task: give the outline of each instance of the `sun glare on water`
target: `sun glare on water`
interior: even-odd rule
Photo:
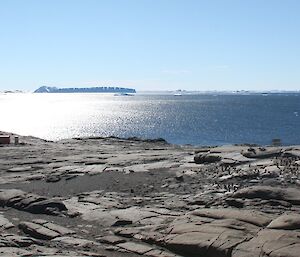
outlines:
[[[58,139],[62,138],[76,136],[82,134],[81,128],[87,125],[86,120],[88,118],[86,114],[93,115],[91,101],[88,102],[86,98],[81,95],[71,96],[67,94],[43,94],[45,95],[37,94],[2,94],[0,97],[1,123],[1,129],[6,131],[13,132],[25,135],[33,135],[48,139]]]

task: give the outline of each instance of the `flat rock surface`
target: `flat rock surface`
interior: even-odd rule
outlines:
[[[163,141],[111,138],[80,138],[51,142],[36,138],[19,136],[20,144],[0,146],[0,256],[105,256],[120,257],[124,256],[187,257],[199,256],[212,257],[255,257],[259,256],[278,257],[298,257],[300,249],[300,146],[280,147],[250,147],[246,145],[234,146],[200,147],[170,145]]]

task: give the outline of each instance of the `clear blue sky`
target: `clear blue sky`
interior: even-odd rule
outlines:
[[[300,1],[294,0],[139,0],[0,0],[0,90],[7,89],[33,90],[42,85],[65,87],[76,86],[80,87],[101,85],[134,87],[138,90],[162,90],[175,89],[198,90],[235,90],[239,89],[266,90],[275,89],[296,90],[300,89]]]

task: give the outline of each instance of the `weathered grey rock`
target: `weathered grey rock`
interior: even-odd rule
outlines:
[[[0,215],[0,230],[8,229],[14,227],[14,225],[7,219],[2,215]]]
[[[26,209],[28,206],[37,202],[46,200],[48,198],[43,197],[33,194],[27,194],[22,197],[12,199],[11,202],[13,207],[17,209],[22,210]]]
[[[58,213],[63,211],[67,211],[67,209],[65,205],[60,201],[51,199],[48,199],[36,202],[35,202],[31,204],[24,208],[24,210],[33,213],[37,213],[54,214],[58,214]]]
[[[74,231],[59,225],[53,224],[55,223],[48,222],[43,224],[44,227],[52,230],[58,233],[62,236],[62,235],[66,235],[75,234],[75,232]]]
[[[271,257],[299,256],[299,222],[297,214],[300,209],[298,192],[300,155],[282,155],[278,158],[274,158],[282,149],[267,147],[263,149],[255,148],[255,153],[249,159],[240,153],[249,146],[208,147],[202,152],[204,164],[200,165],[193,162],[195,147],[187,146],[158,145],[144,142],[113,139],[98,139],[68,140],[52,143],[30,138],[26,145],[2,147],[0,151],[0,185],[0,205],[39,214],[58,214],[63,217],[48,217],[44,215],[32,215],[32,221],[24,230],[34,230],[38,238],[48,238],[47,241],[34,239],[34,236],[22,237],[15,235],[8,236],[2,233],[14,233],[16,228],[5,230],[10,221],[16,224],[23,220],[29,221],[30,215],[10,208],[3,208],[3,215],[10,220],[0,219],[0,248],[11,248],[11,254],[16,249],[22,247],[28,251],[28,256],[100,256],[105,249],[116,252],[104,255],[117,257],[138,255],[161,257],[189,256],[232,257],[266,256]],[[45,182],[52,176],[62,177],[62,181],[51,184]],[[238,189],[253,184],[272,185],[267,187]],[[49,223],[47,219],[55,220],[62,224],[68,224],[68,228]],[[282,147],[284,153],[291,150],[300,152],[297,146],[290,148]],[[74,219],[73,227],[70,213],[82,215]],[[23,190],[8,191],[3,188],[19,188]],[[46,220],[37,220],[34,216],[42,216]],[[50,196],[61,195],[60,199],[51,198]],[[89,239],[97,234],[95,242]],[[114,233],[119,236],[102,236]],[[200,209],[205,206],[211,209]],[[74,180],[66,180],[75,176]],[[34,182],[35,178],[43,178]],[[49,197],[42,196],[46,192]],[[63,198],[63,205],[59,204]],[[273,151],[277,152],[268,156]]]
[[[249,235],[247,229],[239,227],[237,223],[229,224],[219,224],[209,224],[199,225],[193,228],[191,227],[185,231],[181,231],[178,235],[174,233],[179,231],[175,229],[170,235],[165,238],[165,244],[167,248],[176,253],[185,256],[199,256],[214,257],[218,256],[223,257],[229,256],[233,248],[244,241],[249,239]]]
[[[95,221],[102,225],[107,226],[129,225],[132,224],[146,224],[143,222],[149,221],[149,223],[156,223],[158,220],[154,220],[155,216],[159,218],[159,220],[164,219],[167,215],[162,215],[156,212],[157,208],[141,208],[134,206],[129,208],[110,210],[106,210],[101,208],[92,210],[87,213],[83,213],[82,218],[88,221]],[[152,220],[147,220],[148,218],[152,218]]]
[[[177,173],[175,177],[176,180],[180,182],[183,182],[184,181],[184,177],[182,173]]]
[[[124,238],[113,235],[107,235],[109,236],[104,236],[96,238],[98,242],[107,244],[111,244],[113,245],[123,243],[127,241]]]
[[[0,238],[0,248],[3,247],[18,247],[18,245],[14,242],[13,241],[6,238],[5,236],[1,235]]]
[[[34,244],[38,244],[41,243],[32,238],[24,236],[17,235],[11,234],[3,234],[2,237],[3,238],[9,242],[15,244],[17,246],[22,247],[26,247]]]
[[[10,201],[15,198],[22,197],[25,195],[25,192],[21,191],[22,190],[12,189],[2,189],[4,190],[0,190],[0,204],[2,207],[7,206],[11,206]]]
[[[44,227],[44,226],[35,223],[27,222],[23,222],[19,224],[19,228],[25,233],[35,238],[45,240],[49,240],[59,236],[61,235],[59,233],[52,230]]]
[[[267,150],[264,148],[258,149],[260,148],[250,148],[246,151],[244,151],[243,150],[242,155],[248,158],[265,159],[269,158],[276,157],[280,156],[282,154],[282,150],[280,149],[271,150]]]
[[[299,205],[300,203],[300,191],[299,189],[291,188],[283,188],[267,186],[254,186],[245,188],[239,190],[235,193],[234,193],[232,197],[237,198],[243,198],[252,199],[257,198],[267,200],[272,200],[272,199],[285,201],[290,202],[290,203]]]
[[[24,249],[23,249],[16,247],[0,247],[0,256],[5,257],[15,257],[26,256],[30,256],[31,254],[31,252]]]
[[[146,253],[147,256],[156,257],[182,257],[181,255],[177,255],[168,251],[158,250],[159,249],[155,249],[153,250],[152,250]]]
[[[24,191],[13,189],[2,189],[0,192],[0,206],[4,206],[11,207],[21,210],[26,211],[33,213],[46,214],[52,214],[56,215],[60,212],[67,211],[66,207],[61,201],[53,199],[48,199],[44,197],[34,194],[26,193]]]
[[[260,232],[254,237],[250,240],[237,245],[232,252],[232,257],[255,257],[259,256],[278,257],[280,256],[285,257],[298,257],[300,249],[300,233],[291,231],[265,229]]]
[[[20,222],[19,227],[24,233],[28,234],[33,237],[38,239],[49,240],[57,237],[66,236],[64,235],[74,234],[74,231],[71,230],[55,224],[48,222],[41,224],[40,220],[39,219],[36,223],[30,222]]]
[[[46,182],[50,183],[54,183],[60,181],[61,180],[61,176],[59,175],[52,175],[47,177],[46,178]]]
[[[271,229],[282,229],[293,230],[300,229],[300,214],[296,214],[296,213],[294,214],[284,214],[280,216],[271,222],[267,227]]]
[[[62,236],[64,237],[57,237],[52,240],[54,242],[58,242],[67,245],[75,247],[89,247],[93,245],[97,245],[97,243],[93,241],[79,238],[72,237],[66,236]]]
[[[283,153],[283,157],[290,157],[295,158],[297,158],[295,159],[300,158],[300,153],[299,149],[297,150],[292,150],[286,151]]]
[[[140,229],[137,227],[131,227],[127,228],[123,228],[117,229],[115,230],[115,234],[123,237],[129,238],[133,238],[136,234],[140,233]]]
[[[228,208],[224,209],[220,208],[221,209],[199,209],[195,211],[192,212],[192,214],[198,216],[211,218],[216,219],[234,219],[256,225],[261,227],[266,226],[271,222],[272,218],[273,217],[269,215],[262,212],[252,210],[248,210],[232,209]]]
[[[194,257],[198,256],[213,257],[226,257],[230,256],[231,252],[236,246],[245,241],[249,240],[257,234],[261,229],[261,227],[242,221],[236,219],[222,218],[217,219],[199,216],[195,216],[193,212],[182,216],[172,222],[167,229],[163,228],[159,228],[152,232],[150,231],[142,231],[136,232],[135,239],[140,237],[136,235],[142,234],[149,235],[140,239],[153,242],[159,245],[162,245],[174,253],[180,256],[189,256]]]
[[[7,170],[7,172],[11,173],[15,173],[22,172],[31,171],[32,169],[32,167],[30,166],[20,166],[22,167],[18,167],[12,168]]]
[[[121,243],[117,245],[117,246],[126,250],[132,252],[140,254],[146,254],[150,251],[153,250],[153,247],[149,246],[150,245],[143,244],[132,242],[124,242],[126,243]]]

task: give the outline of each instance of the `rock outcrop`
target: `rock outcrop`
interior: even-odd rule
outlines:
[[[0,256],[93,256],[126,257],[144,256],[161,257],[191,257],[195,256],[216,257],[255,257],[259,256],[278,257],[298,257],[300,249],[300,148],[296,146],[290,147],[269,147],[227,146],[198,148],[190,146],[174,146],[163,141],[113,138],[81,138],[51,142],[31,137],[20,137],[20,145],[8,145],[0,148]]]
[[[5,207],[12,207],[21,210],[33,213],[40,214],[47,214],[58,215],[62,213],[67,211],[66,207],[61,201],[53,199],[48,199],[44,197],[34,194],[26,193],[22,190],[10,189],[2,189],[0,192],[0,206]]]

